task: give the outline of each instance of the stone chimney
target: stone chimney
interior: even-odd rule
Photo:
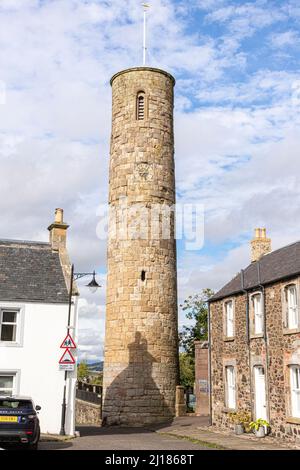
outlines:
[[[66,249],[66,242],[67,230],[69,226],[63,220],[63,209],[57,208],[55,211],[55,219],[53,223],[48,227],[50,234],[50,242],[53,251],[58,251],[61,249]]]
[[[55,217],[54,221],[48,228],[50,235],[50,243],[53,251],[58,252],[64,276],[68,290],[70,287],[71,265],[70,259],[68,253],[66,244],[67,232],[69,225],[64,222],[63,217],[63,209],[57,208],[55,211]],[[73,295],[78,295],[78,290],[75,281],[73,281]]]
[[[255,235],[251,242],[251,262],[255,262],[257,261],[263,256],[271,252],[271,239],[266,237],[266,229],[264,228],[256,228],[255,231]]]

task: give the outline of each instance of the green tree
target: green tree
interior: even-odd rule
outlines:
[[[88,365],[87,365],[86,361],[83,361],[79,363],[77,367],[77,374],[78,380],[82,381],[83,380],[87,378],[90,374],[89,373]]]
[[[189,326],[184,326],[179,335],[179,339],[180,345],[188,355],[194,358],[194,340],[208,340],[208,300],[214,295],[214,291],[208,288],[206,288],[199,294],[190,295],[180,306],[185,313],[186,311],[186,318],[194,322]]]
[[[186,388],[192,387],[194,386],[195,374],[194,358],[188,354],[184,352],[180,352],[179,354],[180,376],[180,384]]]
[[[94,385],[98,385],[102,386],[103,384],[103,374],[101,371],[99,374],[95,375],[94,374],[91,380],[91,383]]]

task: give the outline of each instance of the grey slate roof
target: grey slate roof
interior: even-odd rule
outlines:
[[[244,283],[244,289],[249,290],[259,286],[268,284],[298,275],[300,274],[300,241],[298,241],[265,255],[257,262],[253,262],[244,270],[238,274],[212,297],[210,301],[218,300],[225,297],[242,292]]]
[[[51,303],[68,303],[68,293],[58,253],[53,252],[49,243],[29,242],[25,241],[3,240],[0,239],[0,301],[19,301]]]

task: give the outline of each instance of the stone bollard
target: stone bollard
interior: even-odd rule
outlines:
[[[176,417],[185,416],[186,414],[186,405],[184,395],[184,387],[182,386],[176,386]]]

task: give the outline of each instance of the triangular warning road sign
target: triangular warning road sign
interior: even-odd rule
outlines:
[[[60,347],[60,348],[64,348],[69,349],[69,348],[74,349],[76,348],[76,345],[73,340],[69,332],[63,341]]]
[[[68,349],[66,349],[59,361],[59,364],[75,364],[75,360],[70,350]]]

